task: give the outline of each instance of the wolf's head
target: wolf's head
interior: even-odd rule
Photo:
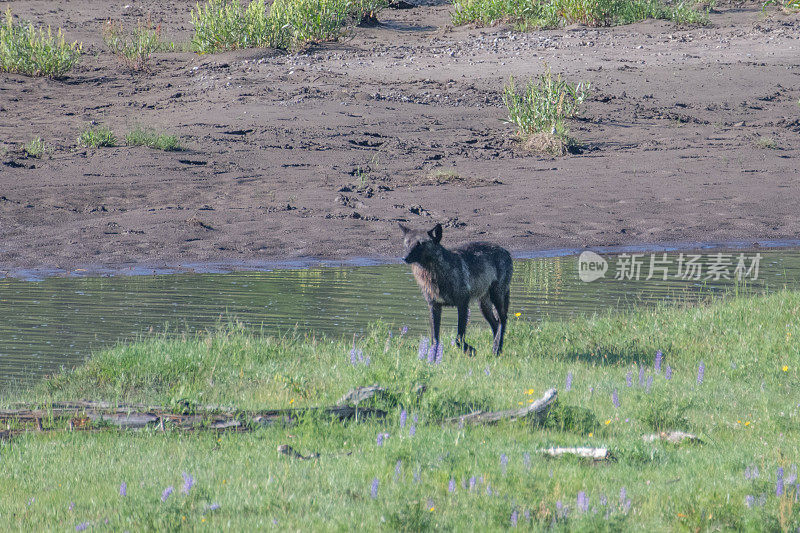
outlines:
[[[402,224],[398,224],[404,235],[405,256],[403,260],[407,263],[423,262],[425,259],[434,257],[442,239],[442,225],[438,224],[432,229],[427,231],[423,230],[414,230],[407,227]]]

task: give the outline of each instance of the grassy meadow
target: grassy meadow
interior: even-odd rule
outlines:
[[[106,528],[113,530],[250,530],[261,526],[285,530],[502,530],[516,527],[535,530],[748,530],[795,531],[800,525],[796,466],[800,460],[800,359],[798,355],[800,292],[783,291],[767,296],[726,298],[705,305],[661,308],[572,321],[531,324],[520,317],[511,323],[503,356],[489,356],[490,334],[481,324],[467,333],[480,352],[470,359],[448,345],[439,364],[419,357],[419,342],[396,327],[377,323],[367,335],[348,341],[292,335],[269,337],[231,323],[187,338],[153,337],[100,352],[83,365],[2,400],[6,405],[20,400],[44,405],[59,399],[96,399],[166,405],[184,409],[211,404],[257,409],[332,405],[352,387],[379,383],[389,389],[389,395],[369,402],[390,412],[387,419],[340,423],[309,414],[294,426],[261,428],[247,433],[183,432],[176,430],[30,432],[0,443],[0,520],[8,529],[35,530]],[[444,426],[436,421],[477,409],[505,409],[527,404],[551,387],[558,387],[559,399],[542,427],[519,422],[473,427]],[[545,459],[538,451],[549,446],[609,447],[614,459],[600,462],[574,458]],[[687,430],[703,439],[698,444],[645,443],[642,435],[667,430]],[[301,460],[277,452],[283,443],[315,459]],[[414,389],[420,383],[429,387],[420,397]]]

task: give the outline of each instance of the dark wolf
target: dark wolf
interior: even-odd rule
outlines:
[[[399,224],[404,236],[405,262],[411,264],[415,278],[430,308],[431,341],[438,346],[442,306],[454,306],[458,309],[457,345],[472,356],[476,350],[464,340],[467,324],[470,301],[478,300],[483,315],[490,325],[494,334],[493,353],[497,355],[501,353],[507,320],[513,264],[509,252],[503,248],[489,243],[477,242],[467,244],[451,251],[442,246],[442,227],[440,223],[429,231],[411,229]]]

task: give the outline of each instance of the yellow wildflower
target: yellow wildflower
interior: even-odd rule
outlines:
[[[784,372],[788,372],[789,367],[787,366],[789,365],[784,365],[782,368],[782,369]]]

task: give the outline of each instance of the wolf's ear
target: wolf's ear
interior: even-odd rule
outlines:
[[[435,243],[440,243],[442,236],[442,224],[437,224],[432,230],[428,231],[428,234]]]
[[[404,226],[402,223],[398,223],[399,228],[400,228],[403,233],[403,234],[407,234],[410,230],[411,231],[408,227]]]

